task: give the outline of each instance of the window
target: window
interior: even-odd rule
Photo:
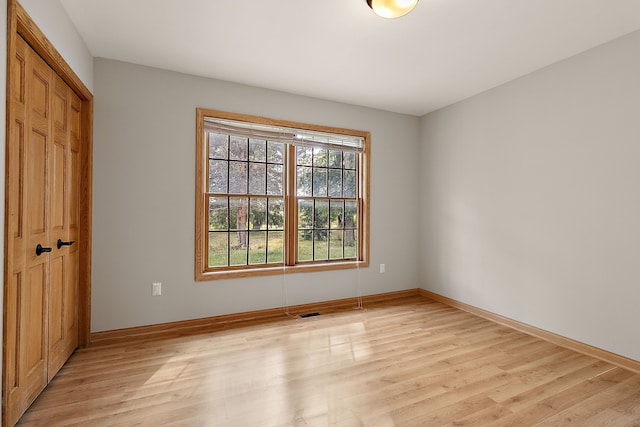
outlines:
[[[209,110],[197,109],[196,249],[196,280],[267,274],[281,274],[283,270],[297,272],[349,268],[368,265],[368,207],[369,133],[310,125]]]

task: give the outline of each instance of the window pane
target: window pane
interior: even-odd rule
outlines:
[[[328,150],[326,149],[319,148],[315,147],[317,148],[313,148],[313,165],[316,166],[326,167],[328,162]]]
[[[309,229],[313,228],[313,200],[299,200],[298,205],[298,229]]]
[[[311,261],[313,258],[313,232],[310,230],[303,231],[298,231],[298,261]]]
[[[281,230],[276,232],[268,232],[268,244],[267,263],[284,263],[284,253],[283,248],[284,234]]]
[[[229,162],[229,193],[234,194],[247,194],[247,163],[241,162]]]
[[[284,160],[284,144],[278,142],[268,141],[267,144],[267,161],[270,163],[283,164]]]
[[[297,196],[311,196],[312,169],[311,167],[307,167],[297,166]]]
[[[343,231],[338,231],[334,230],[330,232],[330,250],[329,259],[338,259],[343,258]]]
[[[209,133],[209,158],[218,159],[227,159],[228,153],[228,136],[223,134]]]
[[[209,198],[209,230],[228,230],[228,198]]]
[[[209,193],[227,193],[227,172],[228,162],[225,160],[209,160]]]
[[[329,169],[328,182],[328,188],[329,194],[328,192],[329,197],[342,197],[342,170],[338,169]]]
[[[328,200],[316,200],[315,203],[314,228],[319,229],[325,229],[329,228],[329,205]]]
[[[327,197],[327,169],[321,168],[313,168],[313,195],[316,196]]]
[[[355,201],[345,201],[345,205],[344,228],[357,228],[357,221],[358,217],[357,202]]]
[[[228,232],[209,232],[208,266],[213,267],[228,266]]]
[[[247,231],[239,231],[237,232],[230,233],[230,265],[247,265]]]
[[[347,169],[355,169],[356,167],[356,154],[355,152],[351,152],[346,151],[342,153],[344,154],[343,155],[344,161],[343,159],[344,168]]]
[[[250,139],[249,142],[249,160],[259,162],[266,162],[266,140]]]
[[[344,198],[352,198],[356,197],[356,176],[355,171],[351,170],[344,170],[343,194]]]
[[[301,165],[310,166],[312,165],[312,148],[308,147],[302,147],[298,146],[297,148],[296,146],[296,151],[297,165]]]
[[[333,150],[329,150],[329,167],[334,168],[342,168],[342,151]]]
[[[249,264],[266,264],[266,231],[251,231],[249,234]]]
[[[266,229],[267,198],[251,198],[250,201],[250,218],[249,218],[251,230],[261,230]]]
[[[284,199],[268,199],[268,230],[282,230],[284,227]]]
[[[232,160],[247,160],[248,148],[248,139],[243,137],[230,136],[230,141],[229,158]]]
[[[278,164],[267,164],[266,168],[267,178],[267,195],[284,195],[284,183],[283,166]]]
[[[324,260],[328,259],[328,238],[326,230],[316,230],[314,233],[314,260]]]
[[[234,198],[230,198],[229,229],[234,230],[244,230],[248,229],[248,211],[247,213],[248,202],[246,198],[232,197]],[[246,243],[246,239],[243,243],[242,244]],[[242,243],[239,240],[238,244]]]
[[[330,201],[330,228],[335,229],[342,229],[344,220],[344,201]]]
[[[263,163],[249,163],[249,194],[266,194],[266,165]]]
[[[343,238],[344,244],[344,258],[357,258],[357,230],[345,230]]]

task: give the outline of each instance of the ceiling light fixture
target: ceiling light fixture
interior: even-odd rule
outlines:
[[[386,18],[395,18],[403,16],[410,12],[415,7],[419,0],[367,0],[368,6],[379,16]]]

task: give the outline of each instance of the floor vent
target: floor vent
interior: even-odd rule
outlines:
[[[305,318],[318,316],[322,313],[318,312],[311,312],[313,313],[300,314],[299,317],[301,318]]]

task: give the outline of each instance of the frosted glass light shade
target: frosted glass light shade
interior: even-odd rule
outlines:
[[[367,3],[372,10],[378,15],[385,18],[394,18],[402,16],[410,12],[417,4],[418,0],[367,0]]]

